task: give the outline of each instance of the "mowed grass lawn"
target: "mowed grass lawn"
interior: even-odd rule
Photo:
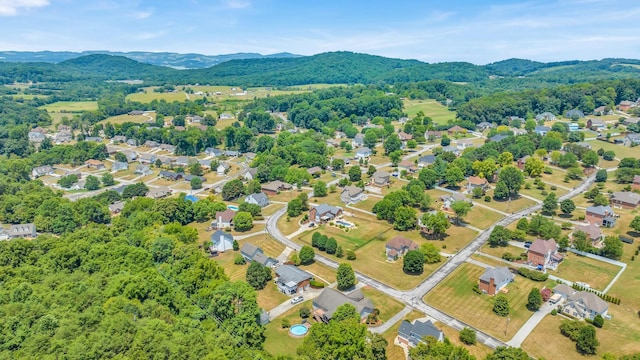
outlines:
[[[445,123],[449,120],[455,119],[455,112],[450,111],[447,107],[434,100],[427,99],[429,100],[404,100],[405,111],[410,118],[414,117],[420,110],[427,116],[433,119],[434,123]]]
[[[99,124],[103,124],[110,123],[114,125],[117,124],[121,124],[129,122],[136,123],[142,123],[150,119],[149,117],[141,115],[132,115],[125,114],[121,115],[109,117],[99,122]],[[148,115],[155,119],[155,114],[150,114]]]
[[[556,271],[550,269],[549,273],[564,279],[572,281],[578,281],[588,283],[592,288],[603,291],[610,282],[620,270],[621,268],[618,266],[568,252],[567,252],[563,261],[558,267]]]
[[[627,147],[620,144],[614,144],[609,142],[597,140],[590,140],[586,142],[591,145],[594,150],[599,150],[597,149],[602,148],[606,151],[610,151],[608,150],[614,151],[616,158],[622,159],[627,157],[638,158],[638,152],[637,148]]]
[[[524,209],[532,206],[536,204],[536,202],[530,199],[520,196],[517,198],[510,201],[504,200],[496,201],[498,200],[493,199],[493,190],[490,190],[486,193],[492,198],[491,202],[484,203],[485,205],[490,207],[499,211],[510,213],[514,213]]]
[[[271,354],[275,356],[279,355],[292,356],[296,356],[296,351],[299,346],[303,344],[304,338],[294,338],[289,336],[289,328],[282,328],[282,319],[288,319],[291,325],[300,324],[302,320],[299,315],[300,308],[305,306],[311,309],[312,305],[310,300],[309,300],[296,305],[290,310],[286,312],[265,326],[265,336],[264,349]]]
[[[453,316],[470,325],[478,328],[499,339],[507,340],[513,337],[518,330],[532,314],[526,307],[528,294],[533,287],[541,288],[546,284],[542,282],[534,282],[522,277],[517,276],[515,281],[507,286],[508,292],[505,296],[508,298],[510,306],[510,322],[507,329],[507,318],[496,315],[492,310],[495,298],[487,295],[479,295],[473,292],[472,288],[477,282],[484,269],[478,266],[465,263],[461,266],[442,283],[429,293],[423,300],[429,304]]]
[[[98,106],[97,101],[61,101],[41,106],[40,108],[48,111],[49,112],[71,112],[69,113],[77,112],[97,110]]]
[[[468,215],[463,218],[463,222],[467,223],[477,228],[486,229],[499,220],[505,216],[499,213],[480,206],[474,205]]]
[[[392,298],[368,286],[364,286],[361,290],[364,296],[370,299],[373,303],[374,307],[380,310],[379,318],[384,322],[388,321],[392,317],[402,310],[406,306],[399,301]]]

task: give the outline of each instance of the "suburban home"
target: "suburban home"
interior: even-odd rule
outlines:
[[[128,162],[134,161],[136,160],[138,156],[137,153],[129,150],[122,150],[124,151],[120,151],[126,156]]]
[[[232,235],[228,233],[221,230],[216,230],[211,236],[211,242],[212,244],[209,249],[212,254],[225,253],[223,252],[233,250],[233,242],[234,240]]]
[[[138,143],[137,145],[137,140],[135,139],[128,139],[126,142],[126,144],[132,147],[137,147]]]
[[[466,133],[467,131],[468,130],[464,128],[457,125],[455,125],[447,130],[447,132],[449,135],[453,135],[461,133]]]
[[[150,148],[155,148],[159,147],[160,144],[158,142],[150,140],[146,140],[148,141],[145,141],[144,146]]]
[[[443,210],[451,210],[451,206],[453,202],[458,201],[465,201],[472,204],[472,200],[467,198],[465,195],[457,192],[454,193],[452,193],[444,195],[439,198],[443,203]]]
[[[256,156],[256,153],[252,152],[248,152],[244,154],[244,157],[247,162],[250,162],[254,160]]]
[[[640,190],[640,175],[635,175],[632,182],[632,189],[636,190]]]
[[[527,253],[527,257],[528,261],[531,265],[536,266],[542,270],[546,269],[547,267],[555,269],[564,257],[560,254],[558,254],[558,245],[554,239],[545,240],[541,239],[537,239],[533,241]]]
[[[128,170],[128,164],[127,162],[123,162],[115,161],[112,166],[111,171],[121,171]]]
[[[409,120],[409,118],[407,117],[400,117],[398,120],[400,124],[404,124],[408,122]]]
[[[215,157],[222,156],[223,154],[222,150],[215,148],[211,147],[207,147],[205,150],[205,155]]]
[[[222,120],[226,120],[233,119],[233,115],[228,113],[222,113],[219,115],[219,119]]]
[[[355,159],[357,160],[361,160],[359,159],[365,160],[369,158],[372,154],[371,150],[367,147],[363,147],[355,151]]]
[[[166,144],[162,144],[158,146],[160,149],[168,152],[173,154],[174,153],[175,153],[176,148],[174,145]]]
[[[283,182],[278,180],[267,183],[261,186],[261,190],[266,194],[272,196],[272,195],[276,195],[281,191],[287,190],[291,190],[292,189],[292,185]]]
[[[623,122],[623,124],[627,126],[634,125],[638,124],[640,121],[640,117],[629,117],[631,118],[626,118]]]
[[[199,159],[198,162],[202,168],[207,169],[211,169],[211,166],[212,160],[206,159]]]
[[[481,188],[483,192],[486,191],[486,190],[489,185],[489,181],[488,183],[487,179],[475,176],[470,176],[468,179],[467,191],[468,193],[472,193],[473,189],[477,188]]]
[[[223,153],[224,156],[229,157],[237,157],[241,154],[237,151],[231,150],[225,150]]]
[[[312,301],[313,316],[317,321],[321,321],[326,323],[330,321],[337,308],[345,304],[350,304],[355,307],[357,313],[358,313],[362,322],[365,318],[374,311],[374,306],[371,300],[365,297],[359,289],[346,294],[331,288],[326,288]]]
[[[600,244],[604,237],[601,231],[601,228],[595,224],[589,224],[585,225],[580,225],[576,226],[574,231],[570,236],[573,240],[573,234],[578,231],[586,234],[587,239],[591,240],[594,246],[600,247]]]
[[[613,192],[610,198],[611,203],[613,207],[627,209],[635,209],[640,203],[640,195],[636,193],[632,192],[624,191],[617,192]]]
[[[244,243],[240,250],[241,255],[245,260],[246,262],[250,262],[254,261],[259,263],[264,266],[270,267],[274,266],[278,261],[270,257],[266,256],[261,248],[249,243]]]
[[[461,139],[456,142],[456,146],[459,151],[462,151],[466,149],[474,146],[474,143],[469,139]]]
[[[198,115],[188,116],[189,119],[188,119],[191,123],[200,124],[204,119],[204,118]]]
[[[172,164],[175,160],[174,158],[166,156],[159,156],[158,155],[157,160],[160,160],[161,164],[164,165],[168,165]]]
[[[32,223],[25,224],[11,225],[7,231],[9,238],[13,239],[18,238],[35,238],[37,234],[36,233],[36,226]]]
[[[28,141],[30,142],[37,143],[41,143],[45,138],[46,137],[44,133],[32,131],[28,132]]]
[[[526,162],[530,157],[529,155],[525,155],[517,160],[517,166],[520,170],[524,170],[524,169]]]
[[[553,114],[549,112],[543,112],[543,113],[536,115],[535,120],[536,118],[536,121],[544,120],[545,121],[552,121],[556,120],[556,116]]]
[[[222,229],[231,228],[233,225],[233,219],[236,215],[236,211],[229,209],[217,212],[214,219],[211,223],[211,227],[217,229]]]
[[[580,119],[585,117],[584,113],[581,111],[577,109],[571,109],[573,110],[569,110],[565,113],[565,117],[571,119],[576,118]]]
[[[55,144],[59,145],[60,144],[67,143],[71,141],[73,137],[71,133],[71,132],[62,131],[58,131],[54,136],[53,140]]]
[[[221,162],[217,165],[216,172],[219,176],[225,175],[229,168],[229,165],[225,163]]]
[[[505,134],[499,134],[495,135],[490,138],[489,137],[489,141],[494,142],[499,142],[509,137],[509,135]]]
[[[31,174],[32,178],[35,179],[42,176],[50,175],[54,173],[54,168],[48,165],[43,165],[45,166],[41,166],[33,168]]]
[[[444,334],[442,331],[435,327],[431,320],[422,321],[414,320],[413,324],[407,320],[403,320],[398,331],[398,335],[397,338],[398,342],[406,346],[415,347],[422,342],[426,342],[426,337],[432,337],[439,342],[444,341]]]
[[[595,131],[601,131],[606,129],[607,127],[606,123],[601,119],[588,118],[586,125],[587,129],[588,128]]]
[[[243,174],[243,178],[247,181],[251,181],[255,179],[257,179],[257,168],[248,168],[246,172]]]
[[[112,214],[117,214],[121,212],[124,209],[125,203],[126,205],[125,201],[118,201],[108,206],[108,208]]]
[[[308,173],[314,177],[320,176],[319,175],[322,173],[323,169],[317,166],[313,166],[315,167],[308,168],[307,171]]]
[[[157,159],[156,155],[148,153],[141,153],[138,157],[138,161],[142,164],[153,164],[155,163]]]
[[[371,185],[375,185],[376,186],[381,187],[385,186],[389,184],[390,176],[390,174],[384,171],[377,171],[372,175],[371,180]]]
[[[484,131],[491,128],[495,127],[495,125],[491,123],[485,121],[478,123],[476,126],[479,131]]]
[[[600,205],[598,206],[591,206],[587,207],[585,220],[591,224],[595,224],[599,226],[607,227],[609,228],[614,226],[616,222],[617,215],[615,214],[610,206],[604,206]]]
[[[521,129],[513,127],[510,127],[509,130],[510,131],[516,136],[522,135],[526,135],[527,133],[528,132],[524,129]]]
[[[627,111],[636,105],[633,101],[625,100],[619,103],[617,107],[619,111]]]
[[[413,250],[417,250],[418,246],[415,242],[402,236],[398,235],[393,238],[387,242],[385,246],[385,250],[387,261],[395,261],[399,258],[405,255],[407,251]]]
[[[159,176],[167,180],[173,181],[177,181],[182,179],[184,174],[168,171],[163,170],[159,172]]]
[[[404,142],[408,141],[413,139],[413,135],[403,132],[405,131],[400,131],[399,133],[398,131],[398,136],[401,141]]]
[[[113,136],[110,140],[110,143],[125,143],[127,140],[126,136],[120,135],[115,135],[117,136]]]
[[[362,134],[356,134],[351,143],[353,148],[357,148],[363,146],[364,146],[364,135]]]
[[[151,188],[145,196],[153,199],[157,199],[166,197],[170,195],[171,195],[172,191],[169,187],[160,187],[156,188]]]
[[[346,204],[354,204],[364,200],[367,198],[362,188],[352,185],[350,185],[345,187],[342,191],[340,195],[341,201]]]
[[[551,132],[551,128],[547,126],[536,126],[534,130],[535,133],[541,136],[545,136],[550,130]]]
[[[281,265],[275,270],[276,276],[275,282],[280,292],[289,295],[293,295],[308,289],[310,282],[313,278],[311,274],[292,265]]]
[[[89,142],[101,143],[104,140],[100,137],[95,137],[89,136],[91,137],[85,137],[84,141]]]
[[[104,163],[98,160],[92,159],[88,159],[90,160],[85,161],[85,165],[89,168],[94,168],[98,170],[101,170],[105,168],[105,167]]]
[[[180,156],[176,158],[175,163],[176,165],[181,166],[188,166],[190,162],[191,161],[189,157],[185,156]]]
[[[269,201],[267,196],[265,193],[261,192],[260,193],[256,193],[248,195],[245,199],[245,202],[250,204],[254,204],[259,206],[262,207],[269,205]]]
[[[414,173],[417,171],[417,167],[413,161],[407,160],[402,160],[398,165],[398,169],[407,171],[409,173]]]
[[[636,133],[630,133],[628,134],[627,134],[623,141],[624,146],[631,147],[636,146],[640,144],[640,134]]]
[[[599,116],[608,115],[612,115],[613,113],[609,108],[608,110],[607,106],[600,106],[596,108],[595,108],[593,112],[593,115]]]
[[[140,110],[133,110],[128,113],[129,116],[139,116],[144,114],[144,111]]]
[[[339,139],[346,138],[347,137],[345,133],[341,131],[335,131],[334,133],[334,137],[335,139]]]
[[[418,158],[418,166],[421,167],[426,167],[431,165],[436,162],[437,157],[434,155],[426,155]]]
[[[579,124],[574,122],[569,122],[571,123],[566,123],[569,131],[572,132],[578,131],[579,129]]]
[[[561,296],[565,301],[562,307],[562,312],[570,316],[580,319],[587,319],[592,321],[597,315],[601,315],[603,317],[608,317],[608,303],[592,292],[584,291],[577,291],[564,284],[554,287],[554,292],[561,295]]]
[[[194,178],[199,178],[203,184],[206,180],[204,177],[190,174],[187,175],[183,175],[183,179],[187,182],[191,182]]]
[[[492,296],[498,293],[503,288],[510,283],[514,281],[515,275],[510,271],[508,267],[504,266],[502,267],[487,268],[484,273],[480,276],[479,281],[479,288],[482,292]]]
[[[427,130],[425,133],[425,139],[430,139],[428,138],[433,137],[434,139],[441,138],[442,136],[442,131],[431,130]]]
[[[335,219],[342,215],[342,208],[333,206],[324,203],[313,207],[309,210],[309,218],[312,222],[321,223],[334,220]]]
[[[134,174],[141,175],[145,176],[153,174],[153,172],[148,165],[138,165],[135,170],[134,173]]]
[[[111,188],[111,190],[116,192],[120,195],[122,196],[124,189],[129,185],[122,185]]]

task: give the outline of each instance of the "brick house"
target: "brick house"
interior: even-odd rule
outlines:
[[[586,209],[586,215],[585,220],[590,223],[605,227],[613,227],[615,224],[617,215],[615,214],[610,206],[604,206],[600,205],[598,206],[591,206]]]
[[[540,267],[544,269],[548,267],[555,268],[559,262],[561,262],[563,258],[562,254],[558,254],[558,245],[554,239],[545,240],[541,239],[536,239],[531,245],[527,253],[527,257],[528,261],[531,265]]]
[[[515,277],[513,273],[512,274],[506,266],[504,267],[487,268],[484,273],[480,276],[479,281],[479,288],[482,292],[492,296],[499,292],[503,288],[510,283],[514,281]]]
[[[394,261],[403,256],[409,251],[418,249],[418,245],[410,239],[405,238],[401,236],[396,236],[387,242],[385,246],[385,250],[388,261]]]
[[[614,192],[611,196],[610,201],[613,206],[625,209],[635,209],[640,203],[640,195],[636,193],[632,192]],[[635,182],[635,176],[634,179]]]

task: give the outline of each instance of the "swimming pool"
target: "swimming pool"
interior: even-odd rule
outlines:
[[[293,325],[289,330],[292,335],[297,336],[303,336],[307,334],[308,330],[308,329],[305,325],[299,324],[295,325]]]
[[[338,220],[335,222],[339,225],[343,225],[342,226],[348,227],[348,228],[353,226],[353,224],[345,221],[343,220]]]
[[[238,206],[234,205],[227,205],[227,208],[234,211],[238,211],[239,207],[238,209]]]

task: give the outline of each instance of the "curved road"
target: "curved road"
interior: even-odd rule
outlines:
[[[541,209],[541,203],[507,216],[497,222],[489,228],[482,232],[464,248],[450,258],[439,268],[413,289],[404,291],[395,289],[364,274],[356,272],[356,277],[358,281],[370,286],[388,295],[400,300],[435,319],[444,323],[458,330],[468,327],[472,327],[449,315],[426,304],[422,299],[429,291],[433,289],[481,247],[488,238],[496,225],[506,226],[519,219]],[[281,233],[277,226],[278,219],[286,213],[286,206],[269,217],[266,223],[266,230],[273,238],[292,249],[299,250],[302,246],[289,239]],[[573,197],[585,191],[595,180],[595,172],[581,183],[565,195],[560,196],[558,201],[562,201]],[[506,343],[475,328],[479,341],[494,349],[499,346],[507,346]],[[337,262],[320,254],[315,254],[315,261],[335,269],[339,266]],[[310,192],[309,199],[314,195]]]

